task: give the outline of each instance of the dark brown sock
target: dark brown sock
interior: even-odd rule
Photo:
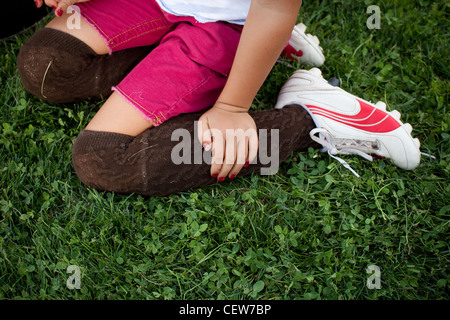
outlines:
[[[80,40],[64,32],[49,28],[41,28],[22,46],[17,58],[18,71],[24,88],[33,95],[53,103],[66,103],[90,99],[97,99],[108,96],[111,92],[111,87],[117,85],[135,65],[141,61],[150,51],[151,47],[141,47],[115,52],[111,55],[98,55],[86,44]]]
[[[75,171],[82,182],[88,186],[105,191],[113,191],[119,193],[135,193],[150,196],[163,196],[216,183],[217,179],[212,178],[210,174],[210,165],[203,161],[199,164],[195,164],[195,159],[200,157],[203,152],[194,129],[194,122],[199,120],[201,113],[180,115],[165,122],[161,125],[147,130],[136,137],[115,133],[87,131],[81,131],[72,149],[72,158]],[[272,151],[272,145],[279,148],[279,164],[283,161],[293,152],[317,146],[309,137],[309,133],[315,126],[308,113],[301,106],[286,106],[285,108],[250,112],[260,133],[260,154],[272,156],[271,151],[265,150],[262,141],[266,139],[261,136],[261,129],[266,129],[268,141],[267,148]],[[177,129],[184,129],[184,133],[192,137],[187,144],[190,148],[190,154],[191,164],[182,164],[176,165],[172,160],[172,151],[181,144],[180,140],[172,141],[172,133]],[[246,175],[272,166],[264,157],[258,156],[256,163],[242,169],[239,175]]]

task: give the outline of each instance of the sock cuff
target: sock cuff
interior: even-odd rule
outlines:
[[[29,42],[34,42],[37,46],[46,47],[50,47],[55,49],[64,51],[69,52],[81,52],[92,55],[97,55],[93,49],[85,43],[79,39],[65,32],[58,30],[46,27],[45,27],[38,30],[29,40]]]
[[[128,145],[135,137],[123,134],[110,132],[99,132],[95,131],[83,130],[79,134],[75,142],[73,147],[72,152],[83,152],[97,150],[105,150],[103,149],[111,150],[117,148],[126,148]]]

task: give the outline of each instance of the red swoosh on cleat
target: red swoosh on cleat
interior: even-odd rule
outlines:
[[[292,59],[293,57],[294,56],[298,58],[302,57],[303,55],[303,51],[299,50],[298,51],[294,49],[291,45],[289,45],[284,49],[282,54],[288,58]]]
[[[352,116],[348,116],[319,107],[311,105],[306,105],[312,114],[322,116],[358,129],[374,133],[386,133],[394,130],[401,126],[399,122],[386,112],[357,99],[361,107],[359,113]]]

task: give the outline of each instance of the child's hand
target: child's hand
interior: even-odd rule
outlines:
[[[253,119],[247,112],[243,112],[242,109],[217,102],[215,106],[206,112],[200,117],[198,127],[198,138],[200,142],[205,150],[212,150],[212,157],[211,176],[221,181],[225,180],[228,175],[230,179],[234,179],[244,165],[246,166],[256,158],[258,147],[258,138],[256,125]]]
[[[73,5],[80,2],[86,2],[91,0],[45,0],[45,2],[46,5],[55,9],[55,15],[58,16],[62,16],[69,6]],[[43,5],[44,1],[44,0],[39,0],[35,0],[36,7],[39,8]]]

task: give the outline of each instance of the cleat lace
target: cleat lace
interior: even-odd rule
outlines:
[[[353,139],[342,139],[336,138],[323,128],[316,128],[310,131],[310,136],[312,140],[322,145],[321,152],[327,152],[332,158],[336,160],[353,173],[355,176],[360,177],[358,173],[344,160],[336,155],[341,154],[351,155],[355,154],[360,156],[369,161],[373,161],[373,157],[365,151],[371,150],[371,153],[375,153],[381,149],[377,141],[372,141]]]

